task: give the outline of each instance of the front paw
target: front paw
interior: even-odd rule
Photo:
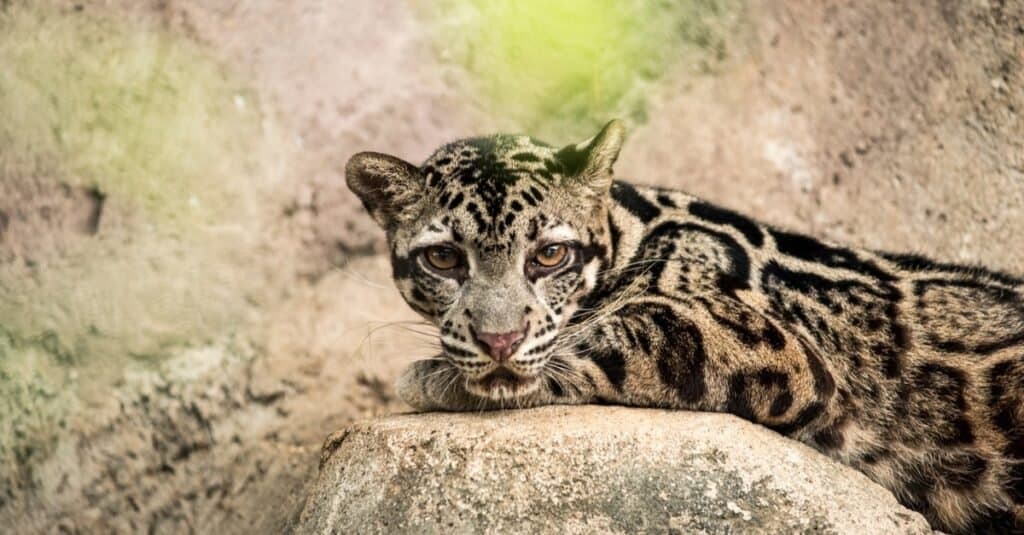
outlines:
[[[418,411],[442,410],[466,410],[468,406],[462,380],[457,369],[447,362],[439,359],[428,359],[415,362],[403,371],[396,383],[396,392],[403,401]]]
[[[434,361],[423,360],[415,362],[404,370],[396,382],[395,386],[397,394],[405,403],[418,410],[430,410],[429,403],[422,383],[424,375],[424,368],[430,366]]]

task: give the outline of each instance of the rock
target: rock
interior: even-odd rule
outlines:
[[[773,432],[729,415],[593,406],[480,413],[402,415],[356,424],[326,439],[318,478],[312,486],[297,527],[297,533],[466,533],[471,532],[562,533],[875,533],[932,533],[922,516],[900,506],[890,493],[857,472]]]

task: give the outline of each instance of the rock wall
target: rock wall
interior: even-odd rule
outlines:
[[[1016,2],[707,1],[659,4],[678,32],[641,73],[630,62],[602,83],[616,83],[616,99],[585,99],[566,113],[551,104],[538,116],[508,114],[487,92],[494,84],[517,87],[518,71],[480,83],[486,64],[473,63],[474,38],[444,40],[501,13],[485,12],[477,0],[432,3],[389,1],[300,2],[165,0],[0,0],[0,312],[0,521],[28,532],[188,531],[279,532],[297,519],[323,437],[354,420],[403,410],[389,385],[404,364],[429,352],[429,334],[391,288],[379,233],[342,185],[341,168],[351,153],[372,148],[417,161],[450,138],[497,130],[535,129],[551,142],[569,143],[610,115],[623,114],[632,129],[618,167],[622,177],[685,189],[778,225],[872,248],[906,250],[1024,273],[1024,249],[1012,246],[1024,222],[1024,4]]]

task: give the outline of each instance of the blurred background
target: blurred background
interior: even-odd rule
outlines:
[[[611,117],[624,118],[632,129],[617,169],[623,179],[680,188],[777,225],[857,246],[922,253],[948,260],[1024,272],[1024,5],[1005,1],[657,0],[379,0],[0,0],[0,524],[31,532],[251,533],[285,531],[297,515],[325,435],[356,419],[408,409],[394,398],[392,383],[402,366],[429,353],[428,334],[400,322],[415,319],[392,288],[381,235],[343,184],[346,158],[362,149],[388,152],[417,163],[452,138],[503,131],[524,132],[557,145],[583,140]]]

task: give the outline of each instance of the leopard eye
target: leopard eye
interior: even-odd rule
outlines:
[[[540,266],[547,268],[557,267],[564,262],[568,255],[568,247],[564,244],[553,244],[542,247],[535,255],[533,261]]]
[[[461,259],[459,254],[454,248],[446,246],[432,246],[425,250],[424,255],[428,263],[434,268],[440,271],[446,271],[454,269],[460,265]]]

